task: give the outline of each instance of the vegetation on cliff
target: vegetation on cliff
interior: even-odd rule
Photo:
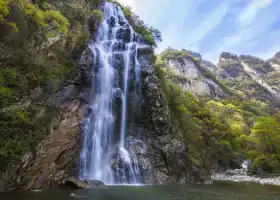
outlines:
[[[136,14],[132,12],[131,8],[127,6],[124,6],[117,1],[113,0],[110,1],[121,7],[125,16],[129,23],[134,29],[134,31],[140,35],[142,35],[141,36],[145,42],[147,44],[151,46],[156,47],[158,42],[161,42],[162,40],[161,32],[154,28],[144,23],[144,21],[139,18]]]
[[[24,0],[4,0],[0,2],[0,70],[0,117],[0,171],[4,170],[8,163],[18,159],[24,152],[31,151],[35,146],[44,136],[48,131],[48,126],[55,110],[45,104],[45,99],[52,95],[62,87],[66,79],[75,73],[75,69],[81,54],[85,47],[86,43],[90,38],[94,28],[98,23],[102,16],[102,12],[98,10],[98,6],[104,1],[100,0],[89,1],[85,0],[63,2],[59,1],[48,2],[47,0],[36,1]]]
[[[239,95],[238,91],[228,88],[220,81],[207,69],[202,67],[198,59],[191,56],[186,51],[168,50],[157,56],[156,67],[157,74],[161,86],[164,92],[171,113],[170,128],[169,132],[184,141],[187,147],[186,170],[196,168],[200,169],[200,173],[209,173],[213,168],[239,168],[243,160],[250,160],[252,164],[250,166],[253,173],[267,172],[268,173],[279,173],[280,161],[279,163],[280,149],[279,127],[280,125],[279,112],[270,109],[268,104],[255,99],[245,100],[246,96]],[[191,57],[203,76],[212,80],[218,84],[230,95],[224,99],[219,99],[208,96],[203,96],[195,97],[187,91],[183,91],[179,86],[175,85],[171,77],[175,75],[172,71],[164,67],[164,59],[182,59]]]

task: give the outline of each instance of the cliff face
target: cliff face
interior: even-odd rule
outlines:
[[[239,56],[229,53],[222,53],[217,66],[208,61],[202,59],[200,54],[185,50],[180,51],[173,49],[168,49],[159,55],[163,62],[161,67],[168,72],[169,79],[174,83],[178,85],[184,90],[191,92],[193,95],[198,96],[205,95],[222,99],[229,95],[231,95],[229,89],[247,97],[264,101],[270,104],[279,105],[280,95],[279,86],[279,79],[280,75],[279,68],[279,53],[275,55],[272,59],[265,61],[259,58],[248,55],[243,55]]]
[[[278,61],[277,56],[271,59],[272,60],[265,61],[259,58],[251,56],[246,56],[244,55],[238,56],[228,53],[222,53],[219,61],[218,68],[218,77],[225,81],[226,85],[236,90],[242,91],[246,96],[264,101],[271,103],[275,105],[279,105],[280,100],[279,85],[279,79],[280,75],[277,67],[278,67],[277,63]]]
[[[71,79],[69,79],[65,82],[65,86],[56,93],[52,95],[43,95],[43,89],[39,87],[37,88],[36,99],[32,99],[31,107],[37,105],[39,100],[42,108],[47,108],[52,110],[52,115],[48,115],[51,118],[46,130],[45,137],[37,145],[32,148],[30,152],[26,152],[16,163],[10,163],[8,169],[2,176],[4,190],[27,189],[25,190],[42,189],[53,187],[62,184],[65,179],[74,176],[78,175],[79,158],[83,129],[83,120],[86,106],[88,103],[90,96],[91,79],[88,75],[91,70],[92,64],[92,55],[90,50],[85,52],[79,64],[76,68],[76,72]],[[44,115],[44,109],[37,112],[42,115]]]
[[[211,73],[215,73],[216,69],[215,65],[208,61],[203,60],[200,55],[200,54],[185,50],[181,51],[176,50],[172,49],[168,49],[160,55],[163,62],[162,67],[167,70],[173,83],[178,84],[184,90],[191,92],[194,96],[207,95],[213,97],[222,98],[227,96],[227,92],[222,89],[218,83],[209,76]]]

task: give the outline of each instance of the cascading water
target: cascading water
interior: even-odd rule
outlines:
[[[126,19],[120,7],[114,4],[106,2],[104,6],[104,16],[97,35],[96,41],[89,46],[92,51],[94,56],[94,65],[92,83],[92,99],[85,119],[84,136],[84,141],[81,156],[80,180],[100,180],[107,184],[135,184],[140,183],[140,179],[139,168],[136,154],[131,147],[132,142],[127,142],[126,134],[127,130],[128,94],[132,84],[136,93],[139,92],[140,76],[140,66],[137,53],[138,49],[144,46],[138,42],[139,37],[134,31]],[[121,102],[120,116],[116,115],[116,110],[118,99],[119,98]],[[114,162],[118,162],[118,167],[114,166]],[[145,149],[145,144],[139,148]],[[117,120],[118,116],[121,119]]]

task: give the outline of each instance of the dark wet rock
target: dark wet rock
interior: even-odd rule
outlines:
[[[80,92],[77,97],[87,104],[91,103],[90,102],[91,94],[91,90],[89,89],[85,89],[85,90]]]
[[[114,27],[116,22],[116,18],[112,16],[108,19],[107,18],[107,23],[108,23],[110,27]]]
[[[112,46],[112,51],[125,51],[126,47],[125,43],[121,41],[116,41]]]
[[[121,100],[123,95],[121,88],[117,88],[114,92],[114,96],[118,99]]]
[[[93,54],[91,49],[89,48],[87,48],[83,53],[79,63],[80,71],[74,78],[76,83],[83,85],[89,85],[91,84],[92,76],[92,72],[91,74],[93,67]]]
[[[91,187],[95,187],[98,186],[96,187],[105,186],[104,182],[103,182],[99,180],[88,180],[86,181],[90,186]]]
[[[116,39],[121,40],[125,43],[129,43],[131,38],[130,39],[131,34],[131,30],[128,28],[124,28],[126,27],[119,29],[118,30],[116,34]]]
[[[154,72],[154,68],[151,66],[142,66],[141,69],[141,74],[144,76],[152,75]]]
[[[66,180],[65,179],[64,186],[68,187],[66,188],[77,189],[86,189],[90,188],[90,184],[85,181],[80,181],[79,179],[75,178],[70,178]]]
[[[113,63],[113,67],[116,69],[125,67],[124,66],[124,58],[122,54],[121,53],[117,53],[117,52],[113,54],[113,59],[116,61]]]

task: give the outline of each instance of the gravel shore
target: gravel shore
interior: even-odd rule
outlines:
[[[242,182],[249,182],[258,183],[264,185],[275,185],[280,186],[280,176],[276,177],[269,177],[265,178],[254,176],[246,175],[248,174],[244,171],[239,170],[234,172],[234,170],[230,172],[216,173],[212,175],[212,179],[218,181],[223,181]]]

